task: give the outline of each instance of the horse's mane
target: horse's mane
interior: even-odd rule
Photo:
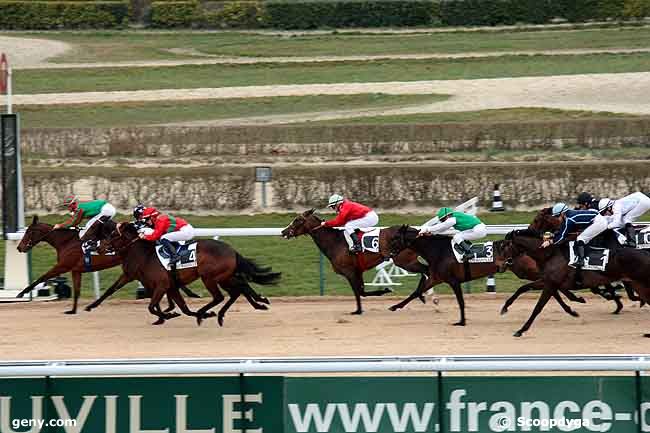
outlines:
[[[541,234],[537,231],[533,229],[527,228],[526,229],[514,230],[508,233],[505,238],[507,240],[513,240],[514,236],[518,236],[531,237],[539,239],[541,238]]]

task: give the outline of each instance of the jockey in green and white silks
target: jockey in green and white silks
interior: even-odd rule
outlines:
[[[73,195],[69,195],[64,198],[62,205],[70,211],[71,217],[62,223],[54,225],[54,229],[75,227],[79,225],[82,220],[88,218],[87,222],[80,232],[79,237],[81,238],[90,227],[98,220],[102,218],[111,219],[116,213],[115,208],[105,200],[79,201],[77,197]]]
[[[455,248],[463,254],[464,258],[468,258],[471,254],[471,241],[480,239],[487,236],[487,230],[485,225],[480,219],[475,216],[445,207],[439,210],[437,214],[439,222],[431,225],[432,221],[428,221],[420,230],[420,235],[441,234],[453,228],[459,232],[452,237],[452,242]]]

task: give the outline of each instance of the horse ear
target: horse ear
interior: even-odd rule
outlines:
[[[38,223],[39,219],[38,215],[34,215],[32,221],[32,225],[34,225]]]
[[[311,209],[305,212],[305,216],[307,216],[312,215],[315,211],[316,209],[315,208],[311,208]]]

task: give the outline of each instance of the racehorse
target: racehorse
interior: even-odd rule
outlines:
[[[533,221],[529,226],[526,232],[532,235],[542,236],[544,232],[550,232],[558,230],[561,224],[560,217],[553,217],[551,208],[542,208],[536,215]],[[606,284],[603,289],[596,287],[590,287],[591,292],[600,296],[606,300],[615,301],[616,308],[613,314],[619,314],[623,307],[620,296],[616,292],[619,287],[615,287],[611,284]],[[517,298],[523,294],[531,290],[543,290],[543,283],[540,281],[532,284],[525,285],[521,287],[510,297],[506,301],[500,313],[504,315]],[[630,300],[635,301],[640,301],[639,297],[634,293],[633,289],[624,283],[623,286]],[[576,302],[585,303],[583,298],[575,295],[570,291],[562,291],[569,299]]]
[[[462,326],[466,324],[464,299],[461,287],[461,283],[499,272],[504,272],[509,266],[515,274],[521,278],[532,280],[538,280],[538,268],[526,256],[518,256],[513,260],[503,252],[502,246],[504,241],[493,241],[494,262],[482,263],[459,263],[451,247],[451,239],[447,236],[440,235],[426,236],[418,236],[419,232],[417,229],[404,225],[389,239],[388,244],[389,254],[398,254],[408,248],[414,251],[428,262],[428,279],[420,290],[425,291],[437,284],[444,282],[452,287],[460,309],[460,320],[453,325]],[[413,299],[413,294],[410,297],[390,308],[401,308]],[[576,314],[565,304],[558,294],[555,299],[571,314]]]
[[[249,281],[264,285],[276,284],[282,274],[271,272],[270,268],[260,267],[253,261],[244,257],[224,242],[215,240],[197,240],[196,254],[197,266],[169,272],[160,264],[155,249],[155,243],[139,239],[137,228],[131,223],[118,224],[108,238],[99,247],[99,252],[114,251],[122,258],[123,275],[111,288],[107,289],[108,296],[114,292],[116,287],[137,279],[145,286],[153,290],[149,306],[149,312],[159,318],[153,325],[161,325],[168,317],[160,309],[159,303],[163,295],[169,292],[185,314],[196,317],[199,325],[208,315],[209,310],[224,300],[220,287],[226,290],[230,297],[218,313],[218,323],[222,326],[225,313],[242,293],[255,309],[267,310],[268,299],[257,294],[249,285]],[[178,286],[188,284],[200,278],[214,299],[194,313],[188,309],[178,291]]]
[[[116,229],[117,223],[111,219],[105,220],[99,219],[87,229],[85,234],[81,238],[80,240],[82,244],[89,242],[99,242],[108,238],[112,232]],[[122,287],[118,287],[115,291],[109,293],[105,292],[102,296],[90,305],[86,307],[86,311],[90,311],[98,306],[113,293]],[[199,298],[201,297],[185,286],[181,286],[180,288],[188,297],[195,298]],[[171,312],[174,308],[174,302],[168,295],[169,307],[163,312]]]
[[[558,289],[570,290],[574,288],[575,280],[575,270],[568,265],[569,258],[568,243],[563,243],[544,249],[540,248],[543,239],[524,231],[512,233],[508,240],[504,241],[503,252],[513,258],[525,254],[535,259],[543,274],[544,289],[529,319],[513,336],[520,337],[529,329],[537,316],[543,309],[549,298],[557,293]],[[641,299],[647,302],[650,297],[650,256],[642,251],[631,248],[616,247],[610,250],[609,261],[604,272],[582,270],[584,287],[595,287],[616,281],[622,281],[627,283],[639,294]],[[614,237],[613,232],[606,232],[605,237]],[[612,240],[606,239],[606,243],[610,244]]]
[[[355,295],[357,309],[350,314],[362,314],[361,297],[372,296],[380,296],[392,291],[386,288],[380,290],[366,291],[364,286],[363,273],[368,270],[389,259],[380,253],[365,252],[354,255],[350,254],[348,245],[341,230],[330,228],[321,227],[322,220],[314,213],[316,209],[311,209],[299,215],[282,231],[283,237],[287,239],[293,238],[303,235],[309,235],[323,254],[329,259],[335,272],[345,277],[348,281]],[[419,262],[416,254],[412,251],[407,250],[393,258],[395,265],[414,273],[422,274],[417,288],[423,285],[427,275],[427,266]],[[379,241],[380,245],[397,230],[397,226],[381,230]],[[418,297],[424,302],[423,296]],[[416,288],[416,292],[422,292]]]
[[[26,253],[42,241],[54,247],[57,253],[57,262],[53,267],[24,289],[16,296],[20,298],[30,292],[37,285],[59,275],[70,272],[72,276],[74,296],[72,309],[64,312],[68,314],[76,314],[81,287],[81,281],[82,273],[98,271],[116,266],[121,263],[121,257],[113,255],[93,255],[90,259],[90,265],[86,266],[77,229],[60,229],[54,230],[52,225],[39,222],[38,216],[34,216],[22,239],[17,248],[19,252]]]

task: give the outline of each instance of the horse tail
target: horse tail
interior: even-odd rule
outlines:
[[[260,266],[252,260],[244,257],[237,253],[236,258],[236,273],[242,276],[249,281],[264,285],[269,285],[276,284],[279,280],[281,276],[281,273],[272,271],[271,267],[264,267]]]

